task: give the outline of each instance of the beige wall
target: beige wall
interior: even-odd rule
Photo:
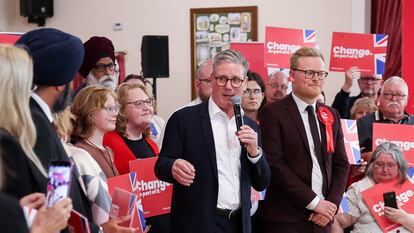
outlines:
[[[141,36],[146,35],[169,35],[170,67],[170,78],[158,80],[158,100],[159,114],[165,118],[176,108],[190,101],[190,33],[189,8],[195,8],[258,5],[258,35],[259,41],[264,41],[264,31],[266,25],[272,26],[317,29],[317,41],[321,44],[320,48],[329,62],[330,40],[332,31],[351,31],[352,2],[347,0],[288,0],[284,1],[272,0],[253,0],[249,1],[231,0],[222,1],[212,0],[177,0],[173,1],[159,0],[54,0],[55,10],[55,17],[46,20],[46,27],[55,27],[78,36],[84,41],[94,35],[101,35],[110,38],[114,43],[116,50],[126,50],[128,54],[126,63],[127,73],[137,73],[141,71],[140,62],[140,52]],[[24,32],[36,28],[36,24],[28,24],[27,19],[19,16],[19,0],[0,0],[0,31],[17,31]],[[343,74],[333,73],[328,78],[325,89],[330,104],[343,82]],[[124,31],[112,31],[112,25],[117,22],[121,22],[124,27]]]

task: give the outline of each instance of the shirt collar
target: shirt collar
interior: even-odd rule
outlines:
[[[53,119],[52,114],[50,108],[46,102],[38,95],[34,92],[31,92],[31,97],[35,100],[42,110],[50,122],[51,123],[53,123]]]
[[[292,96],[296,104],[297,105],[300,112],[303,113],[306,111],[306,107],[310,105],[313,106],[315,112],[316,110],[316,100],[311,104],[309,104],[305,102],[298,97],[292,92]]]
[[[216,103],[214,101],[212,97],[210,97],[208,101],[208,107],[210,119],[213,119],[220,116],[225,116],[227,120],[228,119],[229,119],[226,113],[220,109]],[[241,107],[241,112],[242,116],[244,116],[244,112],[242,108]],[[234,117],[233,115],[232,119]]]
[[[400,120],[397,122],[391,121],[393,120],[387,119],[378,109],[375,113],[375,120],[378,121],[384,122],[391,123],[403,124],[409,120],[410,115],[406,112],[404,112],[404,117]]]

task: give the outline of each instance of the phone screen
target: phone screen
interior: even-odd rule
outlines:
[[[396,198],[396,196],[395,192],[385,192],[387,193],[383,193],[384,203],[384,205],[390,207],[398,209]]]
[[[70,187],[71,177],[71,163],[68,161],[52,161],[49,167],[48,177],[49,176],[47,187],[47,194],[46,198],[48,208],[54,204],[60,200],[68,196]]]

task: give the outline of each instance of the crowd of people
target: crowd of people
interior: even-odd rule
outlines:
[[[25,34],[13,45],[0,45],[0,176],[1,228],[8,232],[68,232],[67,223],[73,209],[88,218],[90,232],[120,233],[137,231],[132,227],[121,226],[122,219],[110,217],[111,196],[108,191],[107,179],[129,173],[129,161],[157,157],[154,171],[159,179],[173,184],[171,213],[145,219],[149,227],[144,232],[157,233],[203,233],[344,232],[379,232],[380,228],[362,199],[361,192],[377,184],[392,181],[405,182],[408,165],[402,151],[396,145],[386,142],[372,149],[373,123],[414,124],[414,118],[405,111],[408,98],[408,86],[402,78],[395,76],[385,79],[378,75],[361,72],[357,67],[351,67],[345,73],[344,84],[335,97],[332,107],[325,104],[324,85],[328,75],[324,57],[318,49],[305,47],[298,50],[291,56],[289,74],[279,71],[272,73],[265,79],[250,69],[248,63],[240,52],[230,49],[219,52],[210,60],[205,61],[199,66],[194,85],[197,95],[196,99],[173,112],[167,121],[156,115],[156,101],[147,89],[147,80],[139,75],[132,74],[119,81],[113,43],[108,38],[95,36],[83,43],[75,36],[56,29],[36,29]],[[68,196],[48,208],[45,202],[49,163],[55,160],[72,161],[72,180]],[[357,119],[362,158],[359,165],[349,165],[345,149],[340,119]],[[401,224],[406,232],[414,232],[414,216],[401,209],[385,207],[385,216],[391,221]],[[338,207],[345,192],[351,209],[348,213],[338,213]],[[264,201],[251,201],[252,188],[258,191],[267,190]],[[84,78],[83,83],[73,91],[72,82],[78,72]],[[27,208],[38,211],[33,221],[26,221]],[[357,96],[350,96],[350,91],[355,82],[361,91]],[[240,96],[241,103],[234,102],[234,96]]]

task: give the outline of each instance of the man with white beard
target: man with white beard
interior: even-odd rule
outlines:
[[[115,58],[114,47],[112,41],[105,37],[92,36],[89,40],[84,43],[85,55],[81,66],[79,72],[85,79],[83,83],[74,91],[72,97],[75,97],[78,92],[85,87],[91,85],[101,85],[111,90],[115,90],[118,85],[118,72],[116,72],[116,62]]]

